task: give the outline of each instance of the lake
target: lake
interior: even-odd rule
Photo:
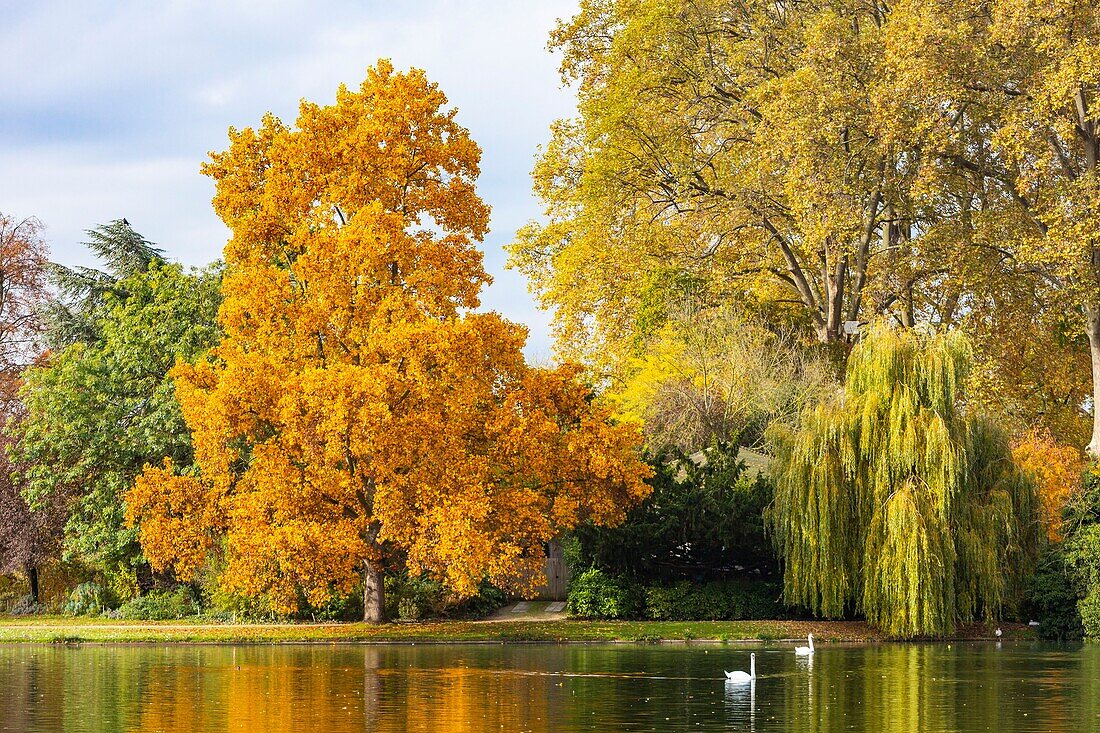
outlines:
[[[811,662],[795,656],[789,645],[756,646],[758,679],[752,685],[734,686],[724,683],[723,669],[748,669],[750,647],[699,643],[658,645],[448,645],[112,646],[0,645],[0,730],[26,733],[64,731],[323,731],[327,732],[480,731],[815,731],[1059,731],[1074,732],[1100,730],[1100,645],[1066,647],[1007,643],[820,645]]]

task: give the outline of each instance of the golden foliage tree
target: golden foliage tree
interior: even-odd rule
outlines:
[[[946,179],[964,183],[982,211],[972,231],[975,244],[1011,263],[1019,271],[1044,278],[1044,287],[1059,294],[1061,312],[1074,314],[1091,350],[1093,404],[1100,403],[1100,101],[1100,8],[1094,3],[1059,0],[936,1],[908,0],[894,6],[893,12],[904,21],[886,58],[900,99],[918,111],[934,145],[933,152]],[[1100,410],[1094,410],[1090,453],[1100,455]]]
[[[1085,464],[1081,450],[1074,447],[1058,443],[1049,430],[1032,429],[1014,444],[1012,451],[1015,462],[1033,477],[1038,490],[1043,528],[1049,540],[1056,542],[1062,539],[1063,512],[1072,497],[1080,492]]]
[[[171,465],[148,469],[129,494],[129,516],[140,524],[143,547],[153,564],[190,577],[219,540],[225,546],[227,587],[249,595],[265,594],[287,608],[299,592],[315,603],[352,588],[362,574],[366,619],[382,619],[382,571],[398,552],[412,572],[432,572],[458,593],[471,594],[483,578],[528,591],[537,583],[547,540],[579,522],[614,523],[646,492],[645,468],[635,455],[640,438],[634,428],[615,426],[568,366],[546,371],[526,366],[521,351],[526,331],[493,313],[477,314],[479,289],[488,281],[477,246],[487,231],[489,210],[474,189],[481,154],[440,91],[420,70],[400,73],[381,60],[356,92],[341,87],[330,107],[303,102],[293,129],[269,114],[258,129],[230,130],[230,146],[203,169],[216,181],[215,209],[233,232],[225,251],[224,302],[218,318],[226,336],[207,361],[176,367],[177,393],[195,444],[199,475],[177,475]]]
[[[893,31],[889,4],[859,0],[788,3],[711,0],[584,0],[577,17],[558,26],[550,43],[563,51],[563,76],[579,90],[579,118],[557,123],[533,174],[536,193],[546,202],[548,221],[523,228],[512,248],[514,265],[526,273],[543,301],[554,306],[560,347],[597,358],[632,334],[645,303],[683,277],[701,280],[720,299],[751,298],[783,308],[824,342],[847,340],[843,322],[888,313],[907,325],[929,316],[950,320],[958,306],[958,293],[943,284],[958,254],[937,227],[960,206],[953,193],[922,185],[938,162],[924,153],[930,145],[915,106],[896,103],[894,81],[886,62]]]
[[[957,332],[926,336],[915,330],[897,331],[880,326],[873,328],[851,353],[844,393],[808,411],[796,432],[778,436],[778,454],[771,470],[777,486],[768,517],[784,564],[784,590],[787,601],[828,617],[839,617],[854,610],[894,636],[943,635],[960,622],[994,615],[1011,600],[1037,542],[1032,482],[1013,464],[1007,437],[988,421],[964,414],[960,399],[971,357],[965,338]]]
[[[556,123],[533,172],[535,191],[546,204],[547,220],[521,229],[512,248],[512,264],[527,274],[540,300],[555,308],[558,349],[618,375],[664,303],[675,303],[685,283],[702,284],[716,303],[743,303],[792,320],[825,341],[848,341],[844,322],[887,316],[905,326],[923,323],[966,329],[987,379],[981,398],[1025,426],[1040,420],[1064,439],[1081,433],[1088,393],[1100,404],[1100,262],[1096,242],[1097,162],[1100,158],[1100,28],[1096,4],[1057,0],[902,0],[838,0],[798,2],[702,0],[583,0],[576,16],[558,25],[550,43],[563,53],[562,77],[579,92],[578,117]],[[1069,339],[1048,330],[1071,318],[1075,325]],[[1093,343],[1094,379],[1089,383],[1087,331]],[[1100,447],[1100,411],[1093,411],[1095,444]]]

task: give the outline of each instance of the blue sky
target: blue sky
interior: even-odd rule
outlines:
[[[212,2],[71,2],[5,3],[0,80],[0,211],[12,216],[36,216],[44,221],[53,259],[68,264],[90,264],[80,244],[85,229],[122,216],[179,262],[200,266],[219,257],[228,233],[211,210],[212,184],[197,172],[208,151],[224,148],[227,127],[255,124],[267,109],[292,123],[300,98],[328,103],[341,82],[355,87],[378,57],[390,57],[399,68],[421,67],[441,86],[484,151],[481,193],[493,208],[492,231],[485,244],[486,266],[496,281],[483,296],[483,305],[531,328],[528,356],[540,362],[549,357],[548,314],[537,310],[520,275],[504,269],[504,246],[519,226],[541,213],[528,179],[538,144],[546,140],[551,120],[573,114],[574,96],[560,85],[557,58],[546,50],[547,37],[557,18],[572,16],[576,0],[410,0],[296,3],[243,0]]]

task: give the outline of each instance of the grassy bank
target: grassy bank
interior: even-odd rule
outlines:
[[[767,641],[804,638],[811,631],[819,641],[880,641],[881,635],[862,622],[776,621],[658,622],[556,620],[552,621],[451,621],[373,625],[358,623],[228,624],[213,623],[199,619],[162,622],[120,621],[91,618],[53,617],[0,617],[0,643],[373,643],[547,642],[676,641]],[[960,629],[955,639],[993,639],[992,626],[977,625]],[[1005,624],[1005,639],[1034,639],[1033,632],[1024,625]]]

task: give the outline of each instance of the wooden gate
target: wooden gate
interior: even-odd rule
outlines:
[[[551,541],[547,548],[547,558],[544,564],[544,570],[545,580],[543,585],[538,589],[538,600],[558,601],[566,600],[569,578],[569,569],[566,562],[559,542]]]

